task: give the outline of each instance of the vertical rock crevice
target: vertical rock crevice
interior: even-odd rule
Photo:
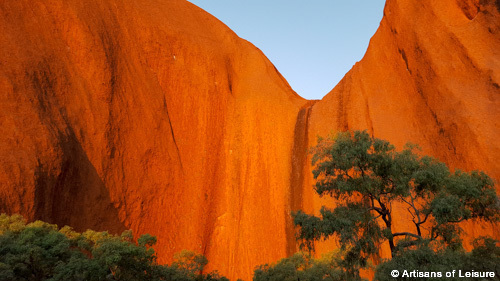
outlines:
[[[295,232],[295,228],[293,224],[293,220],[291,216],[291,212],[297,211],[302,209],[302,192],[304,185],[304,176],[307,170],[308,170],[307,159],[309,145],[308,136],[309,119],[312,108],[317,101],[313,100],[306,103],[299,111],[294,131],[294,140],[291,161],[292,167],[290,175],[289,206],[286,210],[290,213],[284,215],[288,220],[286,223],[287,247],[287,256],[291,255],[297,251]]]

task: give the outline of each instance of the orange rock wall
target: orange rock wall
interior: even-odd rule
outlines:
[[[498,1],[459,1],[454,0],[432,1],[404,1],[388,0],[384,10],[384,15],[379,28],[371,40],[367,52],[361,61],[356,64],[330,93],[312,107],[309,128],[309,137],[311,145],[315,144],[317,136],[325,136],[332,132],[347,130],[367,129],[374,137],[386,139],[401,149],[406,142],[420,144],[423,153],[436,157],[451,167],[466,170],[484,170],[498,182],[500,178],[500,165],[498,159],[500,155],[500,85],[500,9]],[[320,205],[333,203],[312,195],[312,174],[308,172],[304,181],[304,193],[309,193],[308,211],[318,212]],[[498,226],[477,226],[467,225],[468,235],[475,236],[494,233],[498,234]],[[322,248],[331,248],[331,242]]]
[[[74,1],[60,0],[28,1],[8,0],[0,2],[0,123],[0,212],[21,213],[31,220],[41,219],[63,225],[68,224],[79,230],[90,228],[118,232],[130,228],[136,233],[150,233],[158,237],[157,251],[162,262],[168,261],[175,252],[188,248],[204,254],[210,259],[210,266],[231,277],[241,276],[249,280],[255,265],[273,261],[288,254],[287,229],[291,228],[289,183],[296,116],[306,102],[295,93],[262,53],[251,44],[239,38],[218,20],[185,1],[136,1]]]
[[[168,262],[174,253],[186,248],[207,255],[210,269],[217,269],[229,278],[250,280],[255,265],[274,261],[296,251],[293,226],[289,215],[291,210],[303,209],[315,213],[324,202],[313,194],[308,148],[316,142],[316,136],[347,129],[367,129],[377,137],[386,138],[400,147],[407,141],[418,142],[426,153],[435,156],[455,167],[487,170],[496,180],[500,179],[498,159],[500,58],[498,2],[456,1],[388,1],[382,22],[365,56],[323,100],[316,102],[301,99],[258,49],[238,37],[219,21],[200,9],[183,0],[123,0],[119,1],[33,0],[8,0],[0,2],[0,204],[0,212],[21,213],[29,219],[41,219],[61,225],[69,224],[79,230],[90,228],[118,232],[130,228],[137,234],[148,233],[158,236],[157,251],[162,262]]]

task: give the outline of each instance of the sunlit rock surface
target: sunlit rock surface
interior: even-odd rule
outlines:
[[[348,129],[366,129],[375,136],[387,139],[400,148],[408,141],[420,144],[424,153],[437,157],[454,168],[485,170],[496,179],[500,179],[499,150],[500,38],[499,1],[402,1],[388,0],[379,30],[372,39],[366,55],[323,100],[317,102],[301,99],[259,50],[235,34],[215,18],[186,1],[168,0],[77,1],[73,0],[8,0],[0,2],[0,167],[0,212],[21,213],[30,220],[39,219],[84,230],[88,228],[117,232],[131,228],[136,234],[149,233],[158,236],[157,251],[161,262],[169,262],[173,254],[183,249],[196,250],[210,259],[209,270],[216,269],[228,277],[249,280],[256,265],[275,261],[297,250],[290,210],[318,211],[323,202],[313,194],[308,148],[316,143],[316,136]],[[494,231],[491,225],[468,227],[470,236]],[[329,242],[319,248],[323,251],[334,246]]]
[[[401,150],[406,142],[419,143],[423,153],[436,157],[454,169],[471,170],[484,170],[498,182],[500,178],[500,144],[500,26],[500,1],[402,1],[388,0],[384,10],[384,15],[379,28],[371,40],[366,54],[346,75],[334,89],[311,109],[308,134],[310,145],[316,144],[316,136],[325,136],[332,132],[347,130],[365,129],[376,137],[388,140]],[[319,206],[326,203],[311,195],[312,173],[306,172],[303,193],[308,194],[307,209],[311,212],[319,210]],[[498,226],[486,225],[481,226],[469,224],[466,228],[468,235],[476,236],[494,233],[498,234]],[[402,227],[401,220],[396,220],[395,227]]]
[[[0,2],[0,107],[0,212],[22,213],[29,219],[41,219],[63,225],[68,224],[79,230],[90,228],[115,232],[130,228],[136,233],[150,233],[157,236],[160,261],[167,262],[175,252],[185,249],[198,251],[209,258],[210,266],[231,277],[242,276],[248,280],[255,265],[273,261],[288,254],[287,229],[291,229],[289,217],[289,188],[295,125],[298,112],[306,102],[295,93],[262,53],[251,44],[239,38],[218,20],[186,1],[23,1],[14,0]]]

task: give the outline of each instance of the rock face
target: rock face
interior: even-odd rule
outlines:
[[[500,178],[500,165],[497,159],[500,155],[500,85],[500,1],[461,1],[457,0],[431,1],[404,1],[388,0],[384,10],[384,16],[376,33],[372,38],[364,58],[352,68],[335,88],[311,109],[309,135],[311,145],[315,144],[317,135],[324,136],[336,131],[366,129],[376,137],[388,140],[401,149],[406,142],[418,143],[424,154],[431,155],[446,163],[450,167],[465,170],[484,170],[498,182]],[[310,212],[317,211],[324,202],[311,195],[312,173],[307,171],[304,181],[304,193],[308,193],[309,202],[307,207]],[[473,227],[465,226],[470,236],[483,235],[487,233],[498,235],[498,226]]]
[[[289,211],[299,209],[314,212],[325,202],[314,196],[307,148],[315,143],[316,136],[347,129],[368,129],[374,136],[388,139],[399,147],[408,141],[420,143],[424,153],[436,156],[456,168],[485,170],[496,179],[500,180],[499,147],[500,42],[499,1],[404,1],[388,0],[383,20],[365,56],[323,100],[317,102],[301,99],[258,49],[238,37],[214,17],[184,0],[123,0],[119,1],[33,0],[7,0],[0,3],[0,212],[21,213],[30,220],[39,219],[84,230],[88,228],[117,232],[131,228],[136,234],[149,233],[158,236],[157,250],[161,262],[168,262],[174,253],[184,249],[194,250],[208,256],[210,269],[217,269],[229,278],[250,280],[255,265],[274,261],[297,250]]]
[[[68,224],[79,230],[90,228],[118,232],[130,228],[136,233],[150,233],[157,236],[160,261],[167,262],[174,253],[186,248],[207,255],[212,267],[231,277],[241,276],[249,280],[255,265],[275,260],[288,254],[287,229],[291,229],[289,183],[295,124],[298,112],[306,102],[295,93],[262,53],[251,44],[239,38],[218,20],[186,1],[169,0],[91,1],[28,1],[9,0],[0,2],[0,107],[0,212],[21,213],[31,220],[41,219],[63,225]]]

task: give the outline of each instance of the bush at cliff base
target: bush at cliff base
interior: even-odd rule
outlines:
[[[131,231],[126,231],[119,235],[112,235],[106,232],[97,232],[90,230],[81,233],[77,233],[67,226],[60,229],[55,225],[39,221],[26,224],[22,216],[1,214],[0,219],[0,281],[35,280],[48,280],[52,281],[65,280],[99,281],[103,280],[152,281],[160,280],[173,281],[223,281],[228,279],[221,277],[215,272],[203,274],[203,267],[207,264],[207,260],[203,256],[185,251],[178,255],[176,261],[170,266],[157,264],[155,252],[152,247],[156,242],[156,238],[147,234],[143,235],[134,241]]]
[[[276,263],[271,265],[267,264],[257,267],[254,272],[254,281],[279,281],[288,280],[293,281],[297,280],[304,281],[342,281],[346,280],[355,281],[362,280],[361,278],[353,276],[343,270],[339,263],[342,257],[340,251],[335,251],[324,255],[319,259],[312,258],[311,254],[303,252],[299,252],[288,258],[282,259]]]
[[[415,249],[402,252],[390,260],[379,265],[375,274],[375,281],[383,281],[396,280],[391,274],[392,271],[397,270],[400,276],[409,281],[424,280],[432,281],[445,280],[453,281],[466,280],[500,280],[500,248],[497,241],[493,239],[485,237],[480,237],[473,242],[474,249],[470,252],[465,252],[462,248],[454,249],[449,247],[436,249],[435,245],[422,245]],[[476,277],[464,277],[468,273]],[[485,275],[494,277],[483,278]]]

